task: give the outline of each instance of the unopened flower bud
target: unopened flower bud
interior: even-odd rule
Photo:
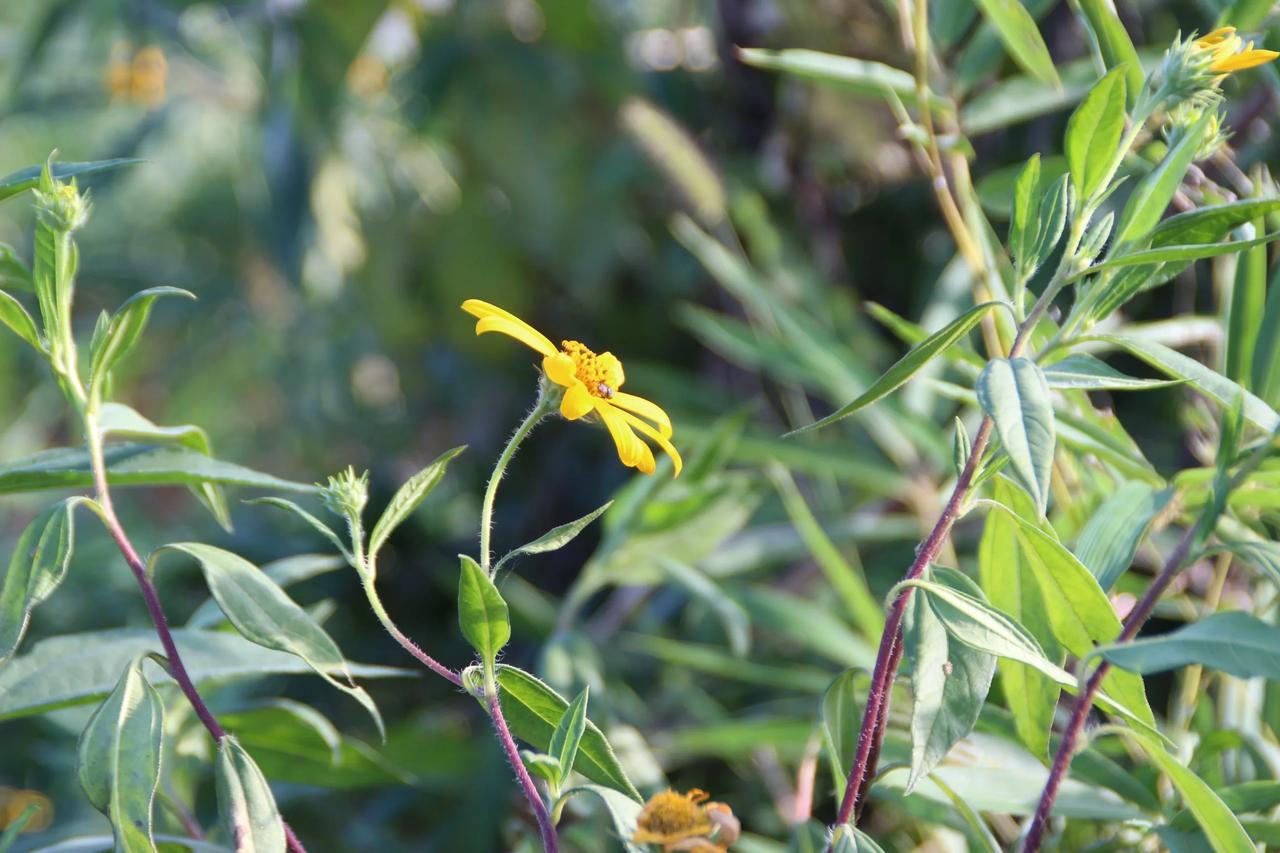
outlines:
[[[58,231],[73,232],[83,227],[87,222],[91,207],[88,195],[79,192],[74,179],[69,183],[54,181],[48,191],[33,190],[36,201],[37,213],[41,222]]]
[[[346,470],[328,478],[328,482],[322,489],[322,499],[327,509],[337,515],[347,518],[359,518],[368,500],[368,471],[357,475],[350,465]]]

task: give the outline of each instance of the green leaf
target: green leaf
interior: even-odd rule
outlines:
[[[226,833],[232,840],[237,853],[283,853],[286,849],[284,825],[273,795],[263,774],[234,736],[228,735],[221,740],[215,765],[215,777],[219,811]]]
[[[586,712],[589,696],[589,687],[585,687],[566,709],[551,737],[547,753],[558,762],[560,770],[558,784],[563,784],[573,769],[581,741],[586,729]]]
[[[991,604],[1026,627],[1050,660],[1061,662],[1061,653],[1052,632],[1037,576],[1022,553],[1016,523],[1004,513],[987,513],[978,550],[979,583]],[[999,663],[1003,690],[1019,740],[1041,761],[1047,757],[1050,729],[1061,690],[1055,682],[1030,666],[1006,658]],[[1015,509],[1026,518],[1035,518],[1038,514],[1028,495],[1004,477],[996,477],[992,482],[992,493],[996,501]]]
[[[525,671],[506,665],[498,665],[497,677],[504,714],[513,733],[538,749],[547,751],[556,727],[567,711],[569,703],[545,683]],[[623,794],[638,802],[644,801],[628,779],[603,733],[588,718],[580,744],[574,768],[591,780]]]
[[[81,785],[91,803],[110,819],[114,832],[116,850],[131,853],[156,850],[152,834],[152,806],[159,779],[163,729],[163,704],[157,692],[142,674],[142,657],[132,660],[121,676],[115,689],[91,717],[81,735],[78,747],[78,771]]]
[[[993,301],[974,306],[923,341],[892,366],[865,391],[857,398],[834,413],[814,423],[793,431],[788,435],[794,435],[822,427],[843,419],[864,407],[888,395],[905,383],[935,357],[963,338],[982,318],[989,310],[1003,303]]]
[[[723,627],[733,654],[738,657],[746,657],[750,647],[750,617],[743,606],[724,592],[717,583],[702,572],[680,561],[660,557],[658,561],[671,580],[712,611]]]
[[[609,787],[598,785],[587,784],[574,787],[562,793],[562,799],[566,800],[580,794],[591,794],[601,801],[609,815],[613,828],[615,841],[621,843],[626,853],[648,853],[648,845],[638,845],[630,840],[636,834],[637,822],[643,806],[632,798]]]
[[[850,824],[841,824],[835,828],[831,838],[830,845],[831,853],[886,853],[869,835]]]
[[[285,480],[232,463],[214,459],[186,448],[160,447],[142,444],[125,443],[107,446],[104,451],[109,483],[114,486],[151,485],[200,485],[206,483],[216,483],[282,491],[316,492],[316,486]],[[80,489],[93,487],[93,475],[88,452],[81,448],[58,448],[39,452],[30,456],[0,464],[0,495],[52,489]]]
[[[0,243],[0,288],[4,288],[29,292],[35,290],[31,272],[12,247],[6,244]]]
[[[1271,576],[1273,583],[1280,584],[1280,543],[1257,540],[1226,540],[1218,547],[1222,550],[1228,551],[1240,559],[1264,570]]]
[[[1202,243],[1183,245],[1168,245],[1142,250],[1126,252],[1094,265],[1082,274],[1088,274],[1101,269],[1120,267],[1129,267],[1162,263],[1185,262],[1237,253],[1263,246],[1272,242],[1280,237],[1280,230],[1254,239],[1215,243]]]
[[[111,853],[114,849],[114,838],[110,835],[97,835],[93,836],[78,836],[30,850],[28,853]],[[229,848],[224,846],[177,835],[155,834],[155,841],[163,846],[165,853],[176,850],[186,850],[192,853],[235,853]]]
[[[161,427],[127,405],[107,401],[99,408],[99,424],[104,436],[117,436],[152,443],[165,443],[172,442],[209,457],[213,456],[212,444],[206,432],[200,427],[193,425]],[[224,494],[218,485],[211,483],[204,483],[192,487],[193,492],[210,510],[223,529],[231,530],[231,524]]]
[[[976,390],[980,405],[993,420],[1012,469],[1019,482],[1033,499],[1040,514],[1044,513],[1048,502],[1055,444],[1053,410],[1045,378],[1039,367],[1029,359],[1018,357],[1011,359],[992,359],[979,378]]]
[[[1256,348],[1253,359],[1252,387],[1259,397],[1272,405],[1280,405],[1280,266],[1270,279],[1267,298],[1262,317],[1259,323]]]
[[[364,689],[356,685],[339,648],[319,624],[256,566],[234,553],[202,543],[177,543],[164,546],[151,557],[152,562],[163,551],[174,551],[187,554],[198,561],[210,590],[219,607],[239,633],[247,639],[264,647],[296,655],[332,686],[350,695],[364,707],[385,739],[385,730],[378,709]],[[342,680],[334,677],[335,672],[341,674]]]
[[[103,699],[113,688],[121,671],[138,655],[165,653],[153,629],[135,628],[60,635],[35,643],[30,651],[0,666],[0,720],[25,716]],[[310,667],[294,655],[266,649],[230,632],[177,629],[172,634],[193,682],[200,685],[276,675],[310,672]],[[415,676],[410,670],[349,663],[350,672],[362,678]],[[168,675],[160,675],[157,684],[169,683]]]
[[[744,64],[768,70],[778,71],[857,93],[884,98],[892,93],[908,105],[916,104],[917,90],[914,76],[909,72],[877,62],[802,49],[771,50],[755,48],[738,49],[738,57]],[[936,109],[947,109],[947,102],[930,92],[930,105]]]
[[[823,696],[821,706],[821,716],[824,737],[838,795],[842,797],[848,773],[852,766],[856,753],[856,743],[861,724],[865,703],[861,698],[868,676],[865,670],[858,668],[851,668],[845,670],[830,683]]]
[[[45,352],[45,348],[35,322],[22,304],[8,292],[0,291],[0,321],[9,327],[13,332],[39,352]]]
[[[1068,121],[1064,145],[1077,198],[1081,204],[1088,203],[1101,188],[1117,156],[1126,121],[1125,69],[1116,69],[1104,76],[1090,91]]]
[[[347,563],[344,558],[329,554],[301,554],[280,559],[264,565],[261,570],[280,586],[286,588],[314,577],[343,568]],[[194,610],[184,627],[191,629],[214,627],[224,620],[216,601],[209,597]]]
[[[1216,853],[1255,853],[1256,847],[1236,817],[1210,786],[1166,751],[1162,745],[1137,731],[1123,730],[1124,736],[1139,745],[1161,772],[1168,776],[1179,791],[1207,837]]]
[[[25,633],[32,610],[56,591],[67,575],[74,548],[74,511],[84,498],[69,498],[48,508],[27,525],[16,542],[0,592],[0,665],[14,654]]]
[[[1280,199],[1259,200],[1252,199],[1198,208],[1177,214],[1161,221],[1152,233],[1151,246],[1158,247],[1216,243],[1222,240],[1231,232],[1244,224],[1280,211]]]
[[[437,485],[444,475],[449,461],[466,449],[464,445],[444,452],[423,469],[411,477],[398,490],[373,528],[370,536],[368,552],[372,562],[393,531],[400,524],[415,510]]]
[[[1054,636],[1070,653],[1083,660],[1097,645],[1114,641],[1123,628],[1109,600],[1091,573],[1050,532],[1006,507],[993,505],[994,509],[1005,513],[1017,524],[1017,536],[1022,553],[1038,579]],[[1104,678],[1103,685],[1115,699],[1137,714],[1150,727],[1156,726],[1141,678],[1113,671]]]
[[[1164,380],[1135,378],[1119,372],[1098,358],[1084,353],[1076,353],[1043,368],[1043,372],[1049,388],[1055,389],[1108,390],[1143,390],[1179,384],[1182,380]]]
[[[48,807],[38,802],[30,802],[17,816],[6,823],[0,833],[0,853],[8,853],[16,842],[28,823],[43,809]],[[109,847],[114,839],[108,837],[107,842]]]
[[[126,166],[144,163],[144,160],[133,158],[117,158],[107,160],[83,162],[55,162],[51,164],[51,173],[53,178],[64,181],[82,175],[86,175]],[[38,185],[44,164],[24,168],[0,178],[0,202]]]
[[[1113,335],[1096,335],[1093,339],[1113,344],[1126,350],[1165,374],[1188,382],[1198,390],[1213,399],[1222,406],[1229,408],[1235,400],[1242,399],[1244,417],[1269,434],[1280,427],[1280,415],[1262,400],[1225,377],[1193,359],[1156,342],[1131,336]]]
[[[1125,481],[1095,511],[1078,537],[1075,552],[1080,562],[1089,569],[1104,592],[1109,591],[1122,574],[1129,568],[1139,545],[1155,515],[1167,505],[1172,496],[1171,490],[1154,488],[1149,484],[1136,481]]]
[[[996,29],[1002,42],[1015,62],[1027,72],[1040,81],[1057,87],[1061,86],[1054,63],[1031,15],[1019,0],[976,0],[977,4],[987,19]]]
[[[511,633],[508,609],[489,574],[467,555],[460,555],[461,571],[458,590],[458,611],[460,627],[464,636],[480,656],[487,680],[491,678],[497,655],[510,639]]]
[[[1024,272],[1024,276],[1036,265],[1032,252],[1038,242],[1040,224],[1037,216],[1041,199],[1041,159],[1038,153],[1028,159],[1019,175],[1014,187],[1012,214],[1008,243],[1013,260]]]
[[[1212,614],[1184,627],[1162,635],[1098,648],[1096,653],[1124,669],[1143,674],[1165,671],[1195,664],[1222,671],[1240,678],[1260,677],[1280,682],[1280,629],[1245,612],[1230,611]]]
[[[560,549],[577,537],[582,531],[611,507],[614,501],[610,500],[592,512],[578,519],[555,527],[536,539],[509,552],[500,559],[494,569],[495,573],[509,560],[517,556],[545,553]]]
[[[1079,0],[1079,7],[1093,34],[1107,70],[1121,70],[1127,83],[1129,105],[1133,105],[1145,82],[1141,62],[1131,39],[1119,18],[1114,5],[1110,0]]]
[[[934,613],[926,596],[914,596],[910,602],[903,642],[912,664],[911,771],[906,787],[907,794],[935,768],[957,742],[971,732],[988,694],[996,665],[996,657],[975,650],[950,638],[943,623]],[[983,597],[977,586],[959,571],[932,566],[928,573],[932,580],[950,586],[977,598]]]
[[[346,544],[341,538],[329,525],[294,502],[286,499],[271,497],[264,497],[247,501],[252,504],[264,504],[291,512],[303,520],[332,544],[349,560],[354,561]]]
[[[1140,181],[1126,203],[1117,226],[1114,245],[1119,246],[1143,238],[1153,230],[1162,217],[1192,163],[1213,115],[1212,111],[1205,111],[1204,116],[1182,136],[1166,154],[1156,168]]]
[[[95,346],[91,346],[90,388],[99,388],[107,375],[136,344],[144,331],[154,301],[163,296],[180,296],[194,300],[196,296],[190,292],[176,287],[162,286],[140,291],[126,300],[109,320],[104,333],[99,339],[96,335]]]
[[[1242,252],[1237,261],[1233,286],[1230,297],[1224,371],[1227,377],[1247,388],[1251,388],[1253,376],[1253,359],[1265,310],[1267,278],[1268,252],[1265,244],[1253,240],[1239,241]],[[1265,219],[1259,218],[1252,222],[1252,234],[1265,234]],[[1273,235],[1264,235],[1263,239],[1280,236],[1279,232]]]
[[[1039,268],[1053,253],[1065,227],[1069,200],[1069,176],[1064,174],[1047,188],[1041,199],[1037,215],[1038,227],[1037,239],[1032,251],[1032,262],[1029,269]]]

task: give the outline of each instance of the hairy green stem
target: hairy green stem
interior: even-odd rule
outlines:
[[[480,538],[481,566],[487,572],[491,572],[491,556],[490,541],[493,511],[498,487],[508,465],[520,445],[541,419],[550,413],[555,406],[551,396],[540,390],[538,400],[508,441],[498,459],[490,476],[483,500],[481,513]]]

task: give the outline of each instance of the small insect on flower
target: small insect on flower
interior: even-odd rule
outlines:
[[[683,794],[669,789],[652,797],[637,818],[637,828],[632,838],[634,843],[659,845],[663,853],[674,851],[692,851],[696,853],[724,853],[740,836],[740,823],[727,804],[707,801],[710,795],[699,789],[693,789]]]
[[[564,340],[558,348],[546,336],[509,312],[481,300],[469,299],[462,304],[462,309],[477,318],[476,333],[499,332],[520,341],[543,356],[542,369],[548,380],[565,389],[559,413],[568,420],[577,420],[594,413],[610,432],[622,463],[651,475],[655,470],[655,460],[651,448],[637,436],[637,432],[654,443],[671,458],[677,477],[682,469],[682,459],[670,440],[672,433],[671,422],[664,410],[649,400],[620,391],[625,379],[622,363],[610,352],[597,354],[576,340]]]

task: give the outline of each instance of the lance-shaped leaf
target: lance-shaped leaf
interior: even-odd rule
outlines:
[[[404,483],[396,493],[371,532],[368,549],[371,561],[374,558],[396,527],[401,523],[416,509],[435,487],[444,475],[449,461],[466,449],[464,445],[450,449],[443,453],[427,466]]]
[[[848,417],[862,408],[888,395],[905,383],[935,357],[963,338],[982,318],[988,311],[1003,303],[993,301],[974,306],[938,331],[928,337],[892,366],[861,395],[837,411],[809,425],[793,431],[788,435],[794,435],[825,426]]]
[[[1077,198],[1082,203],[1087,202],[1100,189],[1118,155],[1118,151],[1126,120],[1124,69],[1116,69],[1104,76],[1092,89],[1068,121],[1064,145]]]
[[[316,621],[259,568],[236,554],[203,543],[178,543],[165,546],[159,551],[177,551],[195,558],[201,566],[208,586],[219,607],[241,635],[258,645],[297,655],[331,685],[349,694],[364,706],[381,732],[385,733],[381,716],[371,697],[354,682],[344,657],[336,644]]]
[[[1040,34],[1034,19],[1020,0],[978,0],[977,4],[987,19],[995,28],[1002,43],[1017,64],[1034,77],[1044,83],[1060,88],[1061,84],[1054,63]]]
[[[868,835],[856,827],[850,824],[842,824],[836,827],[831,837],[829,848],[833,853],[886,853],[881,846]]]
[[[91,803],[110,819],[114,831],[115,849],[127,853],[153,853],[156,849],[152,834],[152,806],[159,778],[163,730],[163,704],[157,692],[142,674],[142,656],[130,662],[113,691],[91,717],[80,737],[78,749],[78,773],[82,787]]]
[[[1127,83],[1128,103],[1132,106],[1144,84],[1144,76],[1141,62],[1133,43],[1119,18],[1114,4],[1109,0],[1079,0],[1079,8],[1092,31],[1106,67],[1110,70],[1122,69]]]
[[[4,661],[15,652],[24,635],[32,610],[56,591],[67,575],[74,548],[74,509],[84,498],[69,498],[48,508],[27,525],[18,539],[0,590],[0,662]]]
[[[1151,233],[1162,217],[1188,170],[1215,113],[1206,109],[1204,116],[1181,136],[1177,142],[1165,155],[1157,167],[1140,181],[1126,203],[1117,226],[1114,242],[1117,246],[1140,239]]]
[[[545,553],[560,549],[577,537],[582,531],[611,507],[614,502],[611,500],[584,516],[575,520],[555,527],[536,539],[509,552],[500,559],[494,569],[494,574],[508,561],[518,556]]]
[[[284,824],[270,788],[263,774],[234,736],[229,735],[220,740],[215,772],[219,813],[226,831],[238,853],[283,853],[286,849]]]
[[[877,62],[803,49],[772,50],[756,48],[746,48],[738,50],[738,56],[744,64],[785,73],[842,89],[875,97],[884,98],[891,93],[907,104],[915,104],[918,92],[913,75],[906,71]],[[931,92],[928,96],[932,107],[946,109],[948,104]]]
[[[511,634],[508,607],[488,573],[471,558],[460,554],[461,571],[458,590],[458,610],[460,627],[464,636],[480,656],[485,671],[486,683],[491,680],[497,655],[509,640]]]
[[[837,794],[842,798],[847,779],[847,775],[852,766],[856,752],[856,742],[865,705],[861,697],[866,693],[869,676],[866,670],[859,668],[848,668],[830,683],[823,695],[820,712],[823,736]]]
[[[971,732],[985,701],[996,667],[996,657],[976,650],[950,638],[942,621],[934,613],[926,595],[911,598],[903,642],[912,663],[911,770],[906,787],[907,794],[937,766],[956,742]],[[983,597],[979,587],[958,571],[931,566],[929,573],[931,580],[950,586],[977,598]]]
[[[586,713],[589,697],[589,686],[582,690],[569,705],[552,735],[548,750],[549,755],[558,762],[559,770],[558,784],[563,784],[573,769],[581,741],[586,729]]]
[[[125,301],[107,323],[101,334],[95,333],[91,351],[90,384],[95,387],[100,385],[106,375],[136,344],[145,329],[153,303],[162,296],[180,296],[194,300],[196,295],[177,287],[161,286],[140,291]]]
[[[1100,359],[1084,353],[1076,353],[1042,368],[1048,386],[1052,389],[1108,390],[1145,390],[1178,384],[1185,380],[1171,379],[1167,380],[1135,378],[1119,372]]]
[[[52,177],[57,180],[66,181],[72,178],[145,162],[144,160],[133,158],[117,158],[99,161],[77,162],[53,162],[49,164]],[[24,168],[0,178],[0,202],[37,186],[45,165],[41,164]]]
[[[1039,512],[1043,515],[1048,501],[1055,443],[1053,410],[1046,380],[1038,365],[1026,358],[1019,357],[1011,359],[995,359],[988,363],[978,381],[976,390],[980,405],[993,420],[1012,470],[1019,482],[1033,499]]]
[[[1040,221],[1036,215],[1041,201],[1041,160],[1038,152],[1028,160],[1019,174],[1015,184],[1012,209],[1012,216],[1008,238],[1008,243],[1013,260],[1023,271],[1024,278],[1032,272],[1037,264],[1034,254],[1040,231]]]
[[[569,703],[552,688],[529,673],[511,666],[498,665],[497,678],[504,713],[513,734],[544,752],[549,750],[553,733],[567,711]],[[639,803],[644,801],[627,777],[607,739],[598,727],[587,718],[575,763],[575,770],[593,781],[622,793]]]
[[[604,805],[613,825],[614,837],[622,846],[626,853],[647,853],[651,848],[647,845],[639,845],[629,840],[635,835],[639,816],[642,810],[642,805],[619,791],[600,785],[589,784],[577,786],[561,794],[563,800],[582,794],[590,794],[599,799]]]
[[[24,341],[40,352],[44,352],[45,348],[35,322],[22,304],[8,292],[0,291],[0,321],[6,325]]]
[[[1129,567],[1140,543],[1155,515],[1167,505],[1172,496],[1170,489],[1157,489],[1149,484],[1137,481],[1127,481],[1119,486],[1096,510],[1079,535],[1075,549],[1076,556],[1093,574],[1102,590],[1109,591],[1116,581]]]
[[[1280,211],[1280,199],[1252,199],[1198,208],[1175,215],[1161,221],[1152,233],[1151,247],[1159,247],[1216,243],[1222,240],[1232,231],[1244,224]]]
[[[1242,611],[1231,611],[1212,614],[1177,630],[1155,637],[1101,647],[1095,652],[1116,665],[1141,674],[1167,671],[1195,664],[1222,671],[1239,678],[1261,677],[1273,681],[1280,680],[1280,628]]]

